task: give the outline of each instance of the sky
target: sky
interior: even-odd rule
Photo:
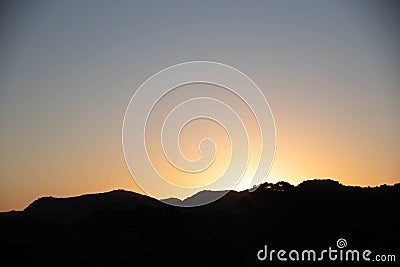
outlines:
[[[9,1],[0,7],[0,211],[23,209],[40,196],[68,196],[122,189],[143,192],[133,180],[125,163],[121,141],[122,123],[127,106],[136,89],[153,74],[169,66],[188,61],[199,60],[219,62],[232,66],[249,76],[259,87],[267,99],[274,117],[276,129],[276,149],[274,162],[267,180],[274,181],[284,180],[296,185],[306,179],[331,178],[349,185],[373,186],[400,182],[400,108],[398,104],[400,95],[400,52],[399,5],[392,1],[349,1],[96,1]]]

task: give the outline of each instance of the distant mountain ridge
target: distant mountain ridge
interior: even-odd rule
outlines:
[[[0,250],[4,256],[13,255],[17,251],[21,257],[13,257],[13,265],[54,266],[129,266],[138,261],[145,261],[150,265],[187,265],[191,263],[207,265],[221,264],[251,266],[255,265],[270,266],[282,266],[282,262],[259,262],[256,256],[258,251],[266,245],[273,249],[310,249],[321,250],[330,247],[336,248],[336,241],[340,238],[345,238],[350,249],[368,249],[376,253],[394,254],[400,260],[400,218],[397,213],[400,208],[400,184],[364,188],[353,186],[345,186],[333,180],[310,180],[295,186],[285,182],[263,184],[253,192],[245,191],[239,192],[231,191],[219,200],[204,206],[192,208],[184,208],[171,206],[150,197],[122,190],[65,198],[43,197],[35,201],[23,211],[0,213]],[[215,192],[203,191],[183,201],[193,201]],[[365,262],[350,262],[348,266],[364,266]],[[329,261],[324,261],[321,266],[332,266]],[[336,267],[338,262],[331,262]],[[383,265],[394,266],[389,263]]]
[[[41,219],[49,221],[66,222],[71,222],[78,221],[91,216],[97,212],[104,210],[111,210],[115,209],[124,210],[133,210],[137,208],[137,206],[161,207],[162,203],[155,199],[147,196],[132,192],[123,190],[114,190],[109,192],[83,195],[65,198],[46,197],[42,197],[30,204],[23,212],[27,216],[37,219]]]
[[[104,211],[120,210],[133,211],[139,207],[160,208],[168,208],[166,204],[153,198],[138,193],[122,190],[114,190],[109,192],[90,194],[64,198],[57,198],[48,196],[37,199],[21,212],[15,211],[0,213],[0,218],[6,215],[13,216],[23,215],[31,218],[53,222],[76,222],[90,217],[99,212]],[[301,183],[296,187],[286,182],[270,183],[263,183],[255,192],[250,193],[246,190],[241,192],[231,191],[221,199],[215,202],[205,205],[210,209],[231,209],[235,207],[239,201],[251,198],[253,193],[256,198],[262,193],[275,192],[286,192],[292,190],[305,193],[309,192],[315,195],[343,192],[351,190],[360,191],[377,190],[384,188],[400,189],[400,182],[392,186],[382,185],[378,187],[371,187],[345,186],[334,180],[325,179],[323,180],[308,180]],[[175,198],[165,199],[164,202],[171,202],[172,204],[184,206],[200,199],[207,198],[209,194],[215,194],[219,191],[202,191],[184,200],[180,200]]]

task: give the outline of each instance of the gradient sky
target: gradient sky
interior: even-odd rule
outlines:
[[[258,84],[268,100],[275,118],[277,137],[276,157],[270,174],[270,181],[284,180],[296,184],[306,179],[330,177],[345,184],[366,185],[392,184],[400,181],[400,109],[399,105],[400,89],[400,39],[399,6],[390,1],[217,1],[195,1],[103,1],[10,1],[0,6],[0,211],[24,208],[35,199],[43,195],[66,196],[105,191],[119,188],[140,191],[131,178],[124,161],[121,142],[121,128],[125,109],[133,93],[149,76],[166,67],[182,62],[196,60],[209,60],[228,64],[244,72]]]

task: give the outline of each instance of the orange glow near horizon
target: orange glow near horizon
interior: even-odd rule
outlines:
[[[39,197],[49,195],[61,197],[123,189],[145,194],[131,177],[124,161],[119,133],[112,130],[120,127],[119,121],[115,120],[110,126],[110,131],[99,131],[94,137],[91,133],[99,129],[101,125],[81,125],[82,132],[68,137],[61,143],[51,137],[39,143],[32,143],[23,150],[19,149],[9,150],[8,157],[2,157],[2,176],[14,178],[13,186],[19,189],[3,191],[0,195],[0,210],[4,211],[13,209],[20,210]],[[390,146],[392,139],[371,139],[371,135],[360,136],[360,132],[352,130],[346,131],[332,131],[329,124],[322,121],[317,127],[303,119],[301,126],[298,122],[304,115],[296,110],[283,110],[270,99],[270,103],[274,112],[277,133],[275,158],[266,182],[286,181],[295,185],[309,179],[329,177],[346,185],[374,186],[382,184],[393,184],[399,182],[396,146]],[[208,131],[219,146],[224,146],[219,149],[218,163],[211,171],[214,175],[202,177],[201,183],[207,183],[223,170],[227,163],[229,147],[226,134],[218,124],[198,121],[184,128],[181,135],[182,152],[192,161],[199,156],[198,143],[205,133],[196,129],[208,127]],[[199,180],[189,181],[179,174],[165,162],[159,147],[155,147],[153,160],[164,162],[159,170],[174,182],[179,183],[186,181],[188,185],[198,184]],[[373,151],[367,147],[371,143],[378,143]],[[242,185],[235,189],[244,191],[248,186]],[[3,181],[0,188],[7,188]],[[153,138],[160,138],[157,133]],[[257,137],[249,140],[257,141]],[[42,150],[45,146],[50,150]],[[107,138],[111,134],[113,138]],[[256,141],[253,145],[259,145]]]

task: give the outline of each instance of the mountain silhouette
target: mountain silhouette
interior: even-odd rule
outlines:
[[[16,265],[28,262],[37,265],[67,266],[76,265],[92,265],[101,266],[132,265],[145,262],[150,265],[157,264],[231,264],[281,266],[290,262],[260,262],[257,258],[257,252],[265,246],[277,250],[326,249],[330,247],[336,248],[336,241],[341,238],[345,238],[349,249],[369,249],[375,254],[394,254],[399,261],[400,221],[398,214],[400,203],[400,184],[389,186],[369,187],[345,186],[333,180],[309,180],[295,186],[285,182],[263,184],[253,192],[244,191],[240,192],[230,191],[222,198],[210,204],[194,208],[183,208],[170,206],[152,198],[135,193],[121,190],[66,198],[43,197],[33,202],[24,211],[0,213],[0,221],[1,251],[6,255],[18,251],[23,257],[12,258]],[[177,203],[187,203],[214,193],[210,191],[204,191],[184,200],[172,199],[167,200]],[[349,267],[359,264],[363,267],[364,262],[348,262]],[[322,266],[339,263],[323,261]]]
[[[96,213],[101,211],[124,210],[128,211],[135,210],[138,206],[155,207],[161,207],[164,205],[157,200],[137,193],[121,190],[115,190],[110,192],[84,195],[75,197],[65,198],[43,197],[35,201],[26,208],[23,212],[27,217],[48,222],[62,222],[66,223],[75,222],[88,218]]]

